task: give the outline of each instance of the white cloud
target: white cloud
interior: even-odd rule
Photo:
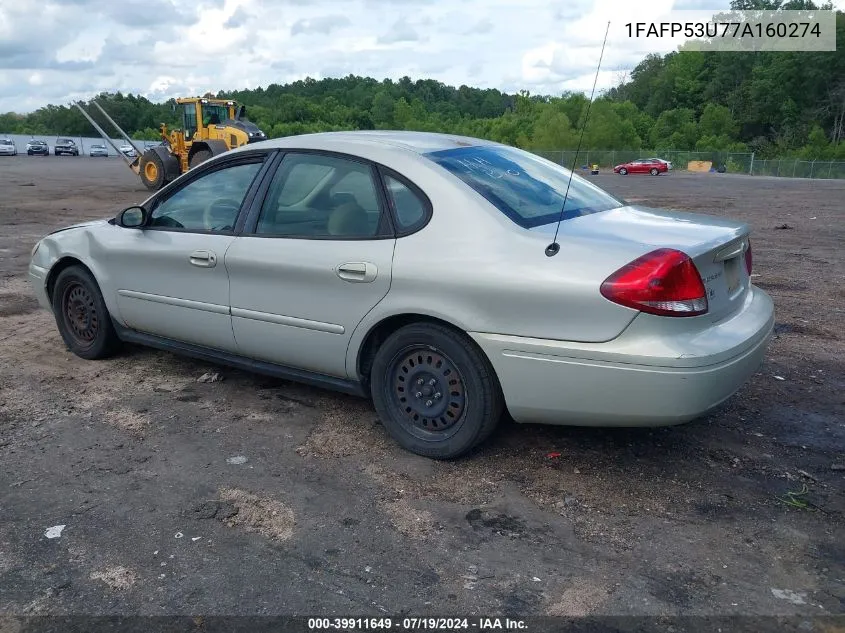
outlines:
[[[618,35],[623,20],[647,20],[671,9],[727,9],[729,0],[653,0],[646,5],[628,0],[590,0],[568,3],[545,0],[329,0],[38,0],[38,11],[32,9],[36,0],[0,0],[0,110],[25,112],[50,103],[62,103],[108,91],[141,94],[157,100],[175,96],[284,83],[304,78],[352,74],[380,78],[433,78],[446,83],[548,94],[591,89],[608,19],[613,23],[598,82],[598,90],[608,89],[648,53],[673,51],[678,42],[636,40]],[[834,4],[845,10],[845,0],[834,0]]]

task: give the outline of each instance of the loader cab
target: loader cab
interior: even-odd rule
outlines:
[[[229,121],[236,118],[236,104],[231,101],[219,101],[206,98],[185,100],[180,103],[182,110],[182,123],[187,143],[195,139],[195,134],[197,139],[204,139],[210,137],[208,126],[214,126],[225,125]]]
[[[225,121],[230,118],[228,109],[225,105],[211,104],[204,104],[200,104],[203,123],[204,127],[211,125],[220,125]]]

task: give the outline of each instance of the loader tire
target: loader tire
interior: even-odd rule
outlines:
[[[212,157],[211,151],[207,150],[198,150],[190,159],[189,164],[189,168],[192,168],[204,162]]]
[[[140,162],[140,176],[143,183],[149,190],[156,191],[163,187],[165,183],[165,173],[163,161],[154,151],[149,150],[142,155]]]

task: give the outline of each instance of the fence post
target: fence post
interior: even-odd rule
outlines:
[[[749,170],[749,175],[753,175],[753,169],[754,159],[755,153],[753,152],[752,151],[751,156]]]
[[[832,171],[832,167],[833,161],[831,160],[829,164],[829,169],[828,178],[830,178]]]
[[[814,159],[811,164],[811,169],[810,176],[809,176],[812,180],[813,176],[814,168],[814,164],[816,161],[816,159]]]
[[[797,168],[797,159],[795,159],[793,165],[793,172],[792,177],[795,177],[795,173]]]
[[[779,177],[780,167],[781,163],[781,159],[778,159],[778,164],[776,173],[776,177]]]

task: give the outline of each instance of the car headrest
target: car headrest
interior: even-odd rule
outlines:
[[[367,213],[361,206],[354,202],[347,202],[334,209],[329,217],[327,228],[330,235],[335,236],[347,236],[362,237],[370,234],[370,230]]]

